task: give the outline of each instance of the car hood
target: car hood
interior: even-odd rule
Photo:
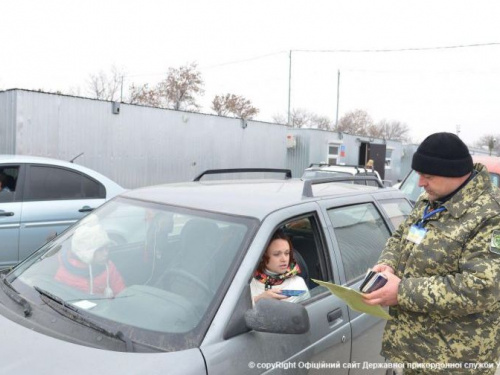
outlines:
[[[39,375],[70,374],[75,375],[104,374],[108,375],[117,374],[206,374],[205,364],[199,349],[191,349],[177,352],[165,353],[128,353],[102,350],[70,343],[31,330],[0,315],[0,352],[2,356],[1,373],[14,375],[35,373]]]

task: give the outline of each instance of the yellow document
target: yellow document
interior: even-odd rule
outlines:
[[[365,313],[388,320],[392,319],[388,312],[378,305],[374,306],[368,305],[363,302],[362,294],[355,290],[347,287],[341,286],[328,282],[311,279],[314,282],[329,289],[331,293],[340,298],[346,302],[348,306],[354,310]]]

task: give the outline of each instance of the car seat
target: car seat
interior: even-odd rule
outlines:
[[[306,283],[306,284],[310,289],[310,280],[308,267],[303,257],[298,250],[294,248],[293,250],[293,254],[294,258],[300,269],[300,271],[298,274],[298,276],[302,277]]]
[[[205,219],[197,219],[190,219],[183,227],[180,233],[180,251],[173,258],[166,260],[167,266],[165,271],[159,278],[156,283],[157,286],[191,300],[198,301],[198,307],[204,309],[211,298],[214,292],[211,287],[210,279],[213,272],[213,257],[219,249],[220,241],[219,228],[215,222]]]
[[[15,191],[15,187],[16,183],[15,179],[11,175],[7,175],[6,173],[5,177],[6,175],[5,185],[13,192]]]

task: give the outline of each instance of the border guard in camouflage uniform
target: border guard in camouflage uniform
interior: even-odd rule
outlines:
[[[412,159],[412,168],[419,173],[419,186],[426,190],[419,198],[411,214],[388,241],[374,270],[385,274],[389,280],[384,287],[365,296],[365,302],[372,305],[390,306],[390,313],[393,319],[388,321],[383,337],[382,354],[388,361],[405,365],[404,374],[494,374],[499,360],[500,322],[500,196],[499,189],[492,185],[488,172],[482,164],[473,164],[467,146],[453,133],[435,133],[426,138],[418,148]]]

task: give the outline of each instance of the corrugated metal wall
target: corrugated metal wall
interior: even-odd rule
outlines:
[[[334,143],[343,145],[346,154],[337,161],[344,164],[357,164],[361,139],[355,136],[314,129],[293,129],[286,126],[254,121],[249,121],[242,127],[242,120],[211,115],[160,109],[134,105],[120,104],[120,114],[114,114],[112,102],[22,90],[13,90],[0,93],[0,152],[44,156],[67,160],[83,153],[75,162],[100,172],[127,188],[156,184],[191,180],[206,169],[249,167],[290,168],[294,177],[300,177],[309,164],[328,160],[328,144]],[[293,135],[297,141],[295,147],[287,148],[287,135]],[[393,146],[401,152],[401,143],[395,142]],[[393,157],[393,166],[399,166],[399,160]],[[383,140],[374,140],[377,144]]]
[[[15,153],[15,145],[16,137],[15,139],[16,129],[15,125],[16,111],[16,91],[7,91],[5,92],[0,92],[0,154],[11,154]]]
[[[305,169],[312,163],[328,162],[328,147],[330,143],[343,144],[343,140],[340,138],[339,134],[334,132],[316,129],[290,129],[288,134],[292,134],[296,137],[297,143],[296,148],[288,150],[288,161],[287,168],[291,169],[297,177],[300,177]],[[345,162],[345,158],[340,158],[339,162]]]
[[[16,153],[21,154],[45,156],[68,160],[83,152],[76,162],[96,170],[102,173],[128,188],[155,184],[190,180],[205,169],[244,167],[265,167],[284,168],[286,163],[286,126],[249,121],[244,129],[241,120],[216,116],[159,109],[133,105],[121,104],[120,114],[112,114],[112,103],[94,100],[18,90]]]

